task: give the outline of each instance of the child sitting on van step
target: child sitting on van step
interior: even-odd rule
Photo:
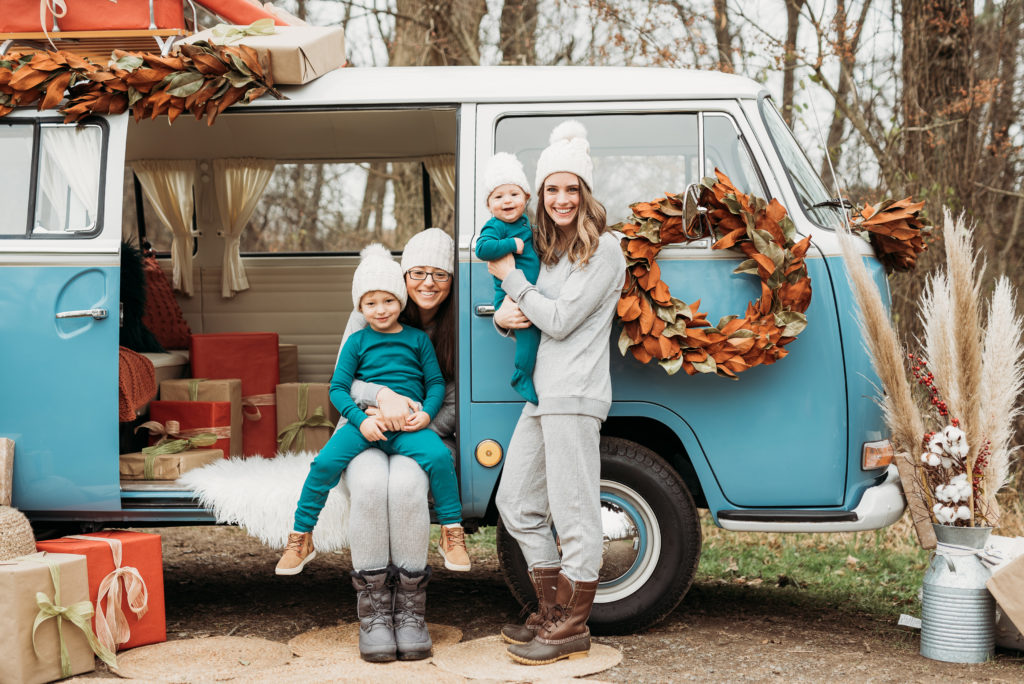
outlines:
[[[312,532],[329,493],[353,458],[368,448],[376,447],[388,454],[401,454],[413,459],[428,475],[439,522],[448,530],[453,527],[461,531],[462,509],[452,455],[439,436],[426,428],[442,405],[445,393],[445,383],[430,339],[424,331],[399,323],[398,318],[407,301],[407,292],[401,267],[384,246],[374,243],[365,248],[353,278],[353,303],[366,319],[369,326],[352,334],[342,348],[330,386],[330,400],[349,422],[338,429],[312,462],[300,496],[286,550],[276,567],[277,575],[297,575],[316,554],[312,541]],[[386,431],[381,421],[364,413],[349,396],[354,379],[383,385],[420,403],[423,409],[410,414],[402,431]],[[469,572],[471,565],[462,535],[441,533],[451,542],[440,547],[447,569]]]
[[[492,217],[482,228],[475,247],[476,256],[485,261],[493,261],[514,253],[515,264],[529,282],[535,284],[539,274],[540,262],[532,242],[532,229],[525,211],[530,195],[527,189],[529,185],[520,161],[512,154],[501,152],[495,154],[488,162],[484,175],[485,200]],[[534,326],[515,331],[516,347],[511,385],[525,400],[534,404],[538,403],[533,377],[540,339],[540,331]],[[498,278],[494,278],[494,309],[501,307],[505,293]]]

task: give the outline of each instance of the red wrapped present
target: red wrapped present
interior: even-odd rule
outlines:
[[[49,5],[38,0],[1,0],[0,5],[0,33],[11,33],[52,31],[54,27],[53,15]]]
[[[110,0],[72,0],[67,2],[67,13],[62,17],[58,17],[57,24],[61,31],[122,30],[131,29],[151,29],[150,0],[119,0],[115,3]],[[183,0],[152,0],[153,21],[156,29],[167,29],[184,28]]]
[[[125,531],[104,531],[37,542],[37,549],[53,553],[85,555],[88,566],[89,599],[95,607],[93,628],[100,643],[111,650],[129,648],[166,641],[166,631],[161,541],[160,535]]]
[[[241,382],[243,413],[243,451],[245,456],[261,455],[272,458],[276,452],[277,426],[275,390],[279,380],[278,337],[277,333],[216,333],[192,335],[190,343],[190,360],[193,376],[212,379],[239,378]]]
[[[288,25],[287,21],[267,11],[261,6],[247,0],[197,0],[199,4],[226,21],[235,24],[250,24],[261,19],[272,18],[276,25]]]
[[[154,445],[166,438],[173,439],[191,438],[201,435],[212,435],[217,439],[210,444],[203,444],[203,448],[220,449],[227,455],[231,453],[232,421],[232,404],[226,401],[176,401],[158,400],[150,403],[149,416],[151,423],[159,423],[162,429],[152,429],[150,436],[150,445]]]

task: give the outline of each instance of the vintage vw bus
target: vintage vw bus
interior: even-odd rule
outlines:
[[[475,233],[489,216],[475,179],[494,151],[511,151],[523,161],[529,178],[553,125],[572,116],[586,124],[595,162],[595,193],[608,209],[610,224],[628,217],[631,203],[682,190],[719,167],[741,190],[782,201],[802,235],[814,236],[806,264],[814,286],[807,327],[780,363],[753,369],[734,382],[710,375],[671,375],[612,350],[614,405],[603,428],[602,485],[606,546],[592,624],[603,631],[641,630],[676,607],[694,577],[702,545],[697,509],[707,509],[717,525],[730,530],[828,532],[881,528],[900,518],[904,505],[895,470],[885,459],[886,435],[874,396],[874,376],[855,322],[855,309],[834,231],[842,217],[761,85],[740,77],[700,71],[618,68],[506,67],[343,69],[303,86],[281,88],[288,100],[264,99],[223,112],[213,126],[187,118],[132,121],[128,115],[89,119],[77,130],[53,114],[21,110],[0,119],[0,158],[4,161],[0,229],[0,436],[16,441],[13,503],[41,527],[194,524],[214,521],[181,486],[119,481],[117,432],[120,238],[140,232],[138,225],[122,225],[123,208],[138,201],[126,170],[156,159],[194,164],[194,185],[167,188],[193,224],[163,265],[191,282],[192,293],[178,298],[193,332],[272,331],[299,348],[299,380],[327,382],[348,313],[356,251],[248,251],[226,231],[211,177],[216,160],[253,157],[266,166],[347,164],[356,169],[399,160],[421,166],[425,181],[446,189],[459,258],[453,294],[458,313],[458,466],[465,517],[473,525],[499,525],[497,545],[510,586],[521,600],[531,593],[518,548],[501,528],[493,502],[502,459],[522,404],[509,385],[514,344],[492,330],[492,280],[471,250]],[[665,248],[658,261],[674,296],[689,302],[699,299],[710,320],[741,311],[760,294],[756,279],[732,272],[741,257],[702,241]],[[225,298],[225,275],[241,263],[249,288]],[[175,350],[156,366],[184,366],[183,351]],[[884,289],[881,267],[863,246],[866,259]],[[337,180],[322,196],[342,196],[345,180]],[[141,229],[152,235],[160,223],[150,214]],[[427,201],[421,226],[434,224]]]

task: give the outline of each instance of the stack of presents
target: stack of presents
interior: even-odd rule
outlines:
[[[66,0],[60,3],[41,0],[4,0],[0,5],[0,53],[44,51],[58,49],[77,54],[105,67],[113,49],[164,54],[172,54],[177,43],[201,40],[227,45],[245,44],[255,49],[268,61],[275,84],[303,84],[345,64],[343,30],[337,26],[313,26],[268,2],[262,4],[256,0],[147,0]],[[201,22],[214,28],[202,31]],[[257,23],[259,30],[251,29]]]

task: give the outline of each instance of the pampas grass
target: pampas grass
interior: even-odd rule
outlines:
[[[928,365],[928,371],[934,374],[935,384],[941,389],[949,407],[961,406],[959,376],[959,355],[955,352],[954,323],[949,283],[944,273],[934,273],[928,279],[919,302],[919,317],[923,332],[923,339],[918,342]]]

